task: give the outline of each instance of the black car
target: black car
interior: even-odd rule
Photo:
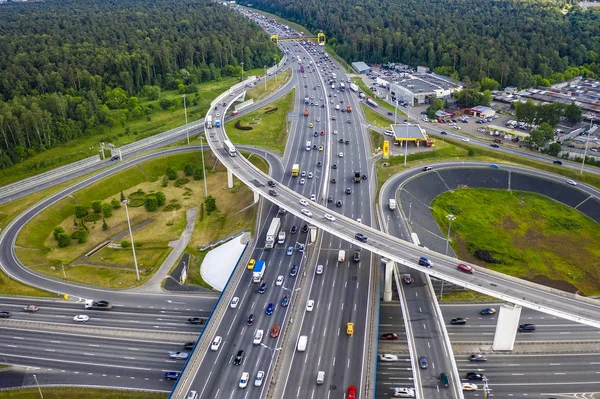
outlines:
[[[303,234],[304,233],[307,233],[308,231],[308,226],[309,225],[305,224],[302,229]]]
[[[252,325],[254,321],[254,314],[250,314],[247,320],[247,325]]]
[[[362,175],[362,180],[367,180],[367,175]]]
[[[188,324],[203,324],[204,322],[205,321],[201,318],[197,317],[192,317],[194,318],[188,318],[187,321]]]
[[[275,197],[279,195],[278,194],[276,190],[272,189],[270,189],[269,192],[270,195]]]
[[[189,342],[184,345],[184,349],[193,349],[195,345],[195,342]]]
[[[243,350],[239,350],[236,355],[234,359],[234,365],[238,366],[242,364],[244,360],[245,355]]]
[[[386,113],[390,116],[393,116],[393,112],[388,112]]]
[[[349,140],[345,140],[345,144],[347,145],[350,144]]]
[[[432,170],[432,167],[428,166],[424,167],[422,167],[424,168],[421,170],[426,171]]]
[[[523,324],[519,326],[518,331],[521,332],[532,332],[536,329],[534,324]]]
[[[332,167],[332,169],[337,169],[337,165],[335,164],[333,164]]]
[[[337,181],[337,179],[336,178],[332,178],[331,181],[331,183],[335,184]]]
[[[462,318],[454,318],[451,320],[451,324],[456,325],[463,325],[467,323],[466,319]]]
[[[351,188],[346,188],[345,193],[347,194],[351,194],[352,191]]]
[[[339,143],[344,143],[344,142],[343,138],[340,138],[339,141]]]
[[[278,214],[282,215],[287,213],[287,210],[283,208],[279,208],[278,210]]]
[[[180,372],[168,371],[169,372],[165,372],[164,376],[166,380],[173,380],[173,381],[178,379],[180,375]]]
[[[272,180],[269,180],[268,183],[269,186],[272,187],[276,187],[276,183]]]
[[[297,232],[297,228],[296,225],[293,225],[290,231],[291,234],[295,234]]]
[[[367,241],[367,236],[361,233],[356,233],[355,238],[360,241],[364,243],[368,242]]]
[[[331,196],[329,196],[327,200],[328,203],[332,203],[333,201],[333,197]]]
[[[499,148],[499,145],[495,143],[491,143],[493,144],[490,144],[490,146],[495,148]]]
[[[295,265],[294,264],[291,268],[289,273],[291,277],[295,277],[297,274],[297,266]]]
[[[447,135],[447,132],[443,131],[441,131],[441,135]]]
[[[101,300],[99,301],[95,301],[94,304],[95,306],[100,307],[107,307],[111,304],[107,301],[105,300]]]
[[[342,202],[343,201],[339,200],[336,202],[336,206],[338,207],[341,207],[342,206]]]
[[[317,167],[321,167],[322,166],[322,162],[320,161],[318,161],[316,165]]]
[[[263,294],[265,293],[267,288],[267,284],[263,282],[259,287],[257,291],[259,292],[257,293]]]
[[[474,354],[470,356],[469,360],[473,362],[482,362],[487,361],[487,359],[484,355],[480,354]]]
[[[558,160],[554,160],[553,163],[558,165],[562,165],[563,163],[562,161]]]
[[[355,262],[359,262],[360,260],[360,251],[356,251],[353,256],[354,263]]]
[[[116,155],[112,156],[111,160],[114,161],[119,160],[120,158],[120,156],[119,155]]]
[[[478,373],[472,372],[470,372],[466,374],[466,378],[469,380],[482,380],[484,376],[484,375]]]
[[[9,318],[11,315],[11,313],[7,311],[0,311],[0,318]]]

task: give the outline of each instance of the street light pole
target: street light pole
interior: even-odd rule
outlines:
[[[580,171],[580,175],[582,175],[585,163],[585,160],[587,155],[588,145],[592,128],[592,119],[590,114],[590,127],[588,131],[584,153],[584,154]]]
[[[405,147],[404,166],[405,167],[407,166],[407,162],[408,150],[407,151],[408,145],[408,136],[409,120],[407,120],[406,125],[406,136]]]
[[[140,279],[139,272],[136,255],[135,251],[135,247],[133,237],[128,210],[128,200],[123,200],[122,202],[125,206],[126,214],[128,225],[131,243],[132,247],[134,262],[136,273],[136,278],[138,282]]]
[[[451,223],[453,221],[456,219],[456,216],[451,214],[446,216],[449,222],[448,229],[447,240],[446,244],[445,255],[447,255],[448,248],[449,246]]]
[[[33,377],[35,381],[41,398],[43,399],[43,395],[38,381],[37,378],[38,377],[34,374],[33,373]]]
[[[188,146],[190,144],[189,137],[189,130],[187,126],[188,122],[186,104],[186,94],[184,94],[182,95],[183,99],[184,111],[185,116],[186,132],[187,142]]]
[[[267,90],[267,69],[266,65],[264,66],[265,72],[264,76],[265,88],[265,94]]]
[[[202,164],[203,168],[203,176],[205,192],[205,198],[208,197],[207,184],[206,177],[205,166],[203,150],[203,141],[204,137],[200,135],[201,147]]]
[[[409,214],[408,221],[410,225],[411,222],[411,215],[412,203],[409,203]]]
[[[396,98],[395,105],[394,122],[395,125],[397,122],[397,113],[398,101]]]
[[[240,64],[242,68],[242,83],[244,80],[244,62],[240,62]]]

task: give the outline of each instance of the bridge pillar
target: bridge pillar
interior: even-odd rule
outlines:
[[[233,188],[234,184],[233,183],[233,175],[232,173],[228,168],[227,172],[228,184],[228,188]]]
[[[392,261],[385,258],[381,260],[385,263],[384,281],[384,285],[383,302],[392,302],[392,289],[393,271],[395,263]]]
[[[257,191],[252,192],[254,193],[254,203],[257,203],[259,201],[260,197]]]
[[[521,307],[517,305],[505,304],[500,307],[498,316],[492,349],[496,351],[500,350],[505,351],[509,351],[513,350],[515,340],[520,318]]]

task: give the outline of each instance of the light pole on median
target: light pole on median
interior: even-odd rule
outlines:
[[[244,62],[240,62],[240,64],[242,68],[242,83],[244,80]]]
[[[205,167],[204,157],[203,148],[203,142],[204,136],[200,136],[199,138],[201,142],[201,152],[203,171],[203,176],[205,192],[205,198],[208,197],[207,185]]]
[[[448,229],[447,240],[446,244],[445,255],[447,255],[449,244],[451,228],[451,224],[456,218],[456,216],[451,214],[446,216],[449,222]]]
[[[265,94],[267,90],[267,69],[266,65],[264,66],[265,72],[264,76],[265,88]]]
[[[411,215],[412,203],[409,203],[409,214],[408,221],[410,225],[411,222]]]
[[[184,94],[182,95],[183,99],[184,111],[185,116],[186,132],[187,143],[188,145],[190,144],[189,139],[189,130],[187,127],[188,122],[186,104],[186,94]]]
[[[132,247],[134,262],[136,273],[136,278],[138,282],[140,279],[138,266],[137,261],[133,236],[128,211],[128,200],[124,200],[121,202],[125,205],[126,215],[130,237]]]
[[[406,125],[406,136],[405,147],[404,166],[405,167],[407,166],[408,146],[408,138],[409,120],[407,120]]]
[[[37,378],[38,377],[34,374],[33,373],[33,377],[35,381],[41,398],[43,399],[43,395],[38,381]]]
[[[397,122],[397,111],[398,101],[396,98],[395,105],[394,122],[395,125]]]
[[[585,159],[586,159],[589,141],[592,128],[592,119],[590,115],[590,127],[588,131],[584,153],[584,154],[580,171],[580,175],[582,175],[585,163]]]

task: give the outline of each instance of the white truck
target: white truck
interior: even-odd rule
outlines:
[[[205,122],[207,128],[209,129],[213,127],[212,115],[207,115]]]
[[[338,255],[338,262],[342,263],[345,262],[345,250],[339,250]]]
[[[298,342],[297,346],[297,350],[300,352],[302,352],[306,351],[306,349],[308,341],[308,336],[302,335],[304,336],[300,336]]]
[[[354,83],[350,84],[350,89],[355,92],[358,92],[359,91],[359,87],[355,84]]]
[[[235,147],[230,140],[224,140],[224,147],[227,153],[232,157],[237,155],[237,152]]]
[[[278,244],[284,244],[286,237],[286,232],[280,231],[278,237]]]
[[[391,211],[393,211],[397,209],[397,204],[396,199],[389,199],[388,202],[388,206]]]
[[[253,282],[256,283],[260,283],[264,274],[264,271],[266,267],[265,262],[264,260],[258,260],[255,265],[253,269]]]
[[[265,245],[265,249],[269,249],[274,247],[276,238],[280,232],[281,222],[280,218],[273,218],[266,235]]]

